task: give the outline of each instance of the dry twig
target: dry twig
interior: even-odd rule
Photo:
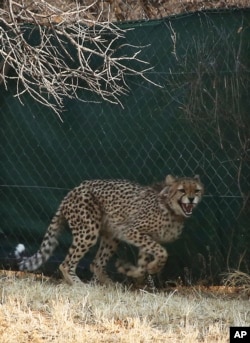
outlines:
[[[58,115],[63,108],[63,98],[78,98],[77,90],[82,89],[86,90],[87,99],[79,99],[83,101],[90,101],[89,93],[94,93],[103,99],[112,103],[121,103],[119,99],[121,95],[127,93],[129,88],[126,82],[126,75],[137,75],[150,82],[146,75],[151,68],[147,66],[147,62],[140,59],[139,55],[143,47],[133,46],[126,43],[125,38],[126,31],[108,21],[100,21],[101,14],[95,19],[88,11],[95,3],[88,6],[81,6],[76,2],[75,7],[65,11],[55,7],[43,0],[33,1],[28,5],[23,1],[16,1],[8,0],[8,8],[0,10],[0,52],[2,68],[0,70],[0,82],[7,88],[9,79],[16,79],[17,89],[16,95],[22,103],[21,97],[25,92],[40,103],[53,109]],[[122,50],[126,46],[132,51],[130,55],[123,55]],[[6,74],[8,67],[12,67],[16,72],[12,75]]]

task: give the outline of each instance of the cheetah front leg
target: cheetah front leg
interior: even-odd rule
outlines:
[[[106,266],[109,260],[112,256],[116,250],[119,242],[118,240],[112,237],[101,235],[100,245],[95,258],[92,263],[90,267],[90,269],[94,274],[98,281],[101,283],[107,284],[112,283],[112,281],[109,277],[106,270]]]
[[[132,229],[127,229],[127,227],[123,227],[120,231],[119,238],[120,239],[138,247],[139,249],[139,258],[137,266],[130,266],[126,272],[126,267],[119,270],[124,271],[129,276],[137,278],[145,275],[146,271],[150,274],[156,274],[162,269],[166,262],[167,258],[167,251],[161,245],[156,242],[149,236],[140,232],[140,231],[134,228]],[[153,260],[149,262],[149,256],[153,256]]]
[[[143,278],[147,272],[147,266],[152,259],[152,255],[150,255],[140,250],[138,256],[137,266],[134,265],[130,263],[123,263],[122,261],[118,261],[116,264],[118,271],[119,272],[128,276],[139,279]]]

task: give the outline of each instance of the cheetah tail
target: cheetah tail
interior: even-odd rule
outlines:
[[[58,244],[57,238],[63,226],[64,218],[61,213],[60,208],[59,208],[52,220],[45,234],[42,242],[38,251],[33,255],[29,257],[24,256],[25,247],[21,243],[17,246],[15,251],[15,255],[18,261],[19,270],[24,270],[33,271],[37,269],[49,259]]]

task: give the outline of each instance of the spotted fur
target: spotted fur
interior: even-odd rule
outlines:
[[[59,267],[66,281],[70,284],[80,280],[76,275],[76,268],[80,260],[96,242],[100,237],[100,246],[90,268],[100,282],[106,283],[110,281],[105,269],[108,261],[116,250],[119,242],[124,241],[139,248],[139,253],[137,265],[125,264],[117,264],[118,271],[131,277],[138,278],[143,276],[147,273],[154,274],[160,271],[167,259],[167,251],[160,244],[176,240],[181,234],[185,219],[191,215],[193,210],[201,200],[203,192],[203,187],[198,176],[191,178],[178,178],[168,175],[163,183],[152,186],[144,186],[124,180],[97,180],[85,181],[68,193],[61,203],[49,226],[38,251],[31,257],[20,257],[19,266],[20,270],[26,270],[33,271],[40,267],[52,254],[58,243],[57,237],[67,221],[72,233],[72,244],[64,261]]]

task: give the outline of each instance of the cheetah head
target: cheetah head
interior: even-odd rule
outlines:
[[[174,213],[179,216],[188,217],[192,215],[194,209],[201,200],[202,196],[204,192],[204,188],[202,184],[198,175],[197,175],[192,178],[185,177],[181,178],[176,178],[170,175],[168,175],[165,180],[165,184],[163,188],[160,193],[160,197],[162,198],[165,205],[171,208]]]

